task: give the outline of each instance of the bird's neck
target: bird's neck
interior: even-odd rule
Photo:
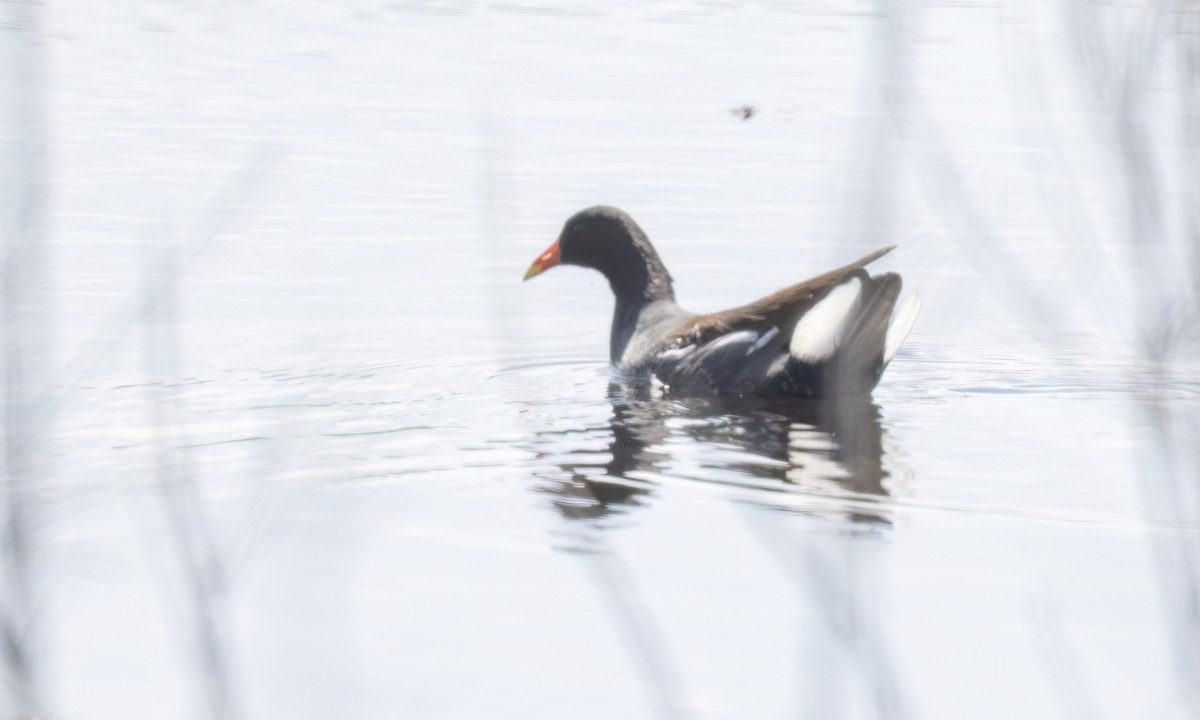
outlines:
[[[674,300],[672,279],[658,255],[648,243],[639,243],[633,245],[604,265],[598,268],[606,277],[616,298],[618,306],[625,305],[631,307],[643,306],[661,300]]]
[[[614,311],[610,337],[610,362],[617,367],[623,367],[629,364],[630,345],[638,331],[647,332],[661,325],[663,321],[684,312],[679,308],[672,294],[650,300],[618,296]],[[646,350],[644,341],[631,351],[637,357]]]
[[[616,299],[610,341],[610,358],[614,364],[619,364],[633,336],[640,326],[643,313],[648,307],[674,306],[675,299],[671,277],[654,248],[639,229],[634,227],[632,241],[607,255],[604,262],[596,266],[607,278]]]
[[[614,310],[610,339],[610,363],[615,366],[619,365],[631,338],[637,327],[640,314],[646,303],[637,303],[623,300],[619,295]]]

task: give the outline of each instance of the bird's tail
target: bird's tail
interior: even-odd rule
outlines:
[[[913,294],[897,307],[902,281],[898,274],[891,272],[872,277],[861,271],[835,287],[799,320],[791,338],[790,348],[792,356],[803,363],[823,367],[833,395],[849,396],[867,393],[876,385],[884,370],[911,329],[920,307],[920,301]]]

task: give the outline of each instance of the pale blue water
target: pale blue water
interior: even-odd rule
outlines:
[[[1143,504],[1157,439],[1136,401],[1147,386],[1135,310],[1187,289],[1170,276],[1147,297],[1126,273],[1123,179],[1114,144],[1086,91],[1058,6],[926,3],[908,14],[898,51],[877,5],[700,3],[444,4],[50,3],[37,33],[45,69],[51,360],[43,364],[55,411],[40,432],[33,582],[38,712],[55,717],[206,717],[223,691],[228,717],[1185,718],[1172,639],[1182,635],[1161,588],[1155,543],[1180,533]],[[519,277],[573,211],[599,202],[622,206],[643,224],[672,270],[682,305],[701,312],[739,304],[892,242],[902,247],[883,261],[923,295],[924,315],[868,405],[843,411],[662,398],[611,384],[605,363],[611,298],[601,276],[563,267],[523,285]],[[1173,375],[1163,400],[1173,411],[1194,412],[1200,387],[1194,372]],[[225,683],[211,681],[202,638],[209,621]],[[1164,157],[1179,150],[1165,128],[1151,137]],[[759,112],[744,122],[728,110],[748,102]],[[0,716],[23,710],[6,688]],[[143,320],[146,297],[163,314]]]

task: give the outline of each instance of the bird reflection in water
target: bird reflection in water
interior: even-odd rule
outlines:
[[[627,512],[646,504],[657,491],[657,478],[668,476],[745,489],[741,499],[757,504],[867,523],[889,522],[890,506],[886,499],[903,492],[906,474],[899,465],[888,434],[882,430],[879,408],[868,398],[839,402],[720,397],[673,400],[651,386],[613,383],[608,387],[612,413],[607,428],[560,430],[542,436],[608,436],[607,463],[598,456],[595,445],[554,455],[553,460],[562,471],[544,475],[541,489],[554,495],[553,504],[565,518],[596,520]]]

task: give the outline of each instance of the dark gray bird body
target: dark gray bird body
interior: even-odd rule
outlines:
[[[850,264],[772,294],[745,306],[701,316],[684,310],[675,301],[672,279],[643,230],[623,210],[599,205],[579,212],[567,221],[557,241],[531,268],[527,279],[554,264],[573,264],[598,269],[608,280],[616,299],[610,339],[610,359],[616,372],[633,379],[657,378],[675,392],[694,394],[817,397],[868,394],[877,382],[914,321],[919,304],[914,302],[896,310],[902,279],[893,272],[871,277],[864,267],[893,248],[882,248]]]

